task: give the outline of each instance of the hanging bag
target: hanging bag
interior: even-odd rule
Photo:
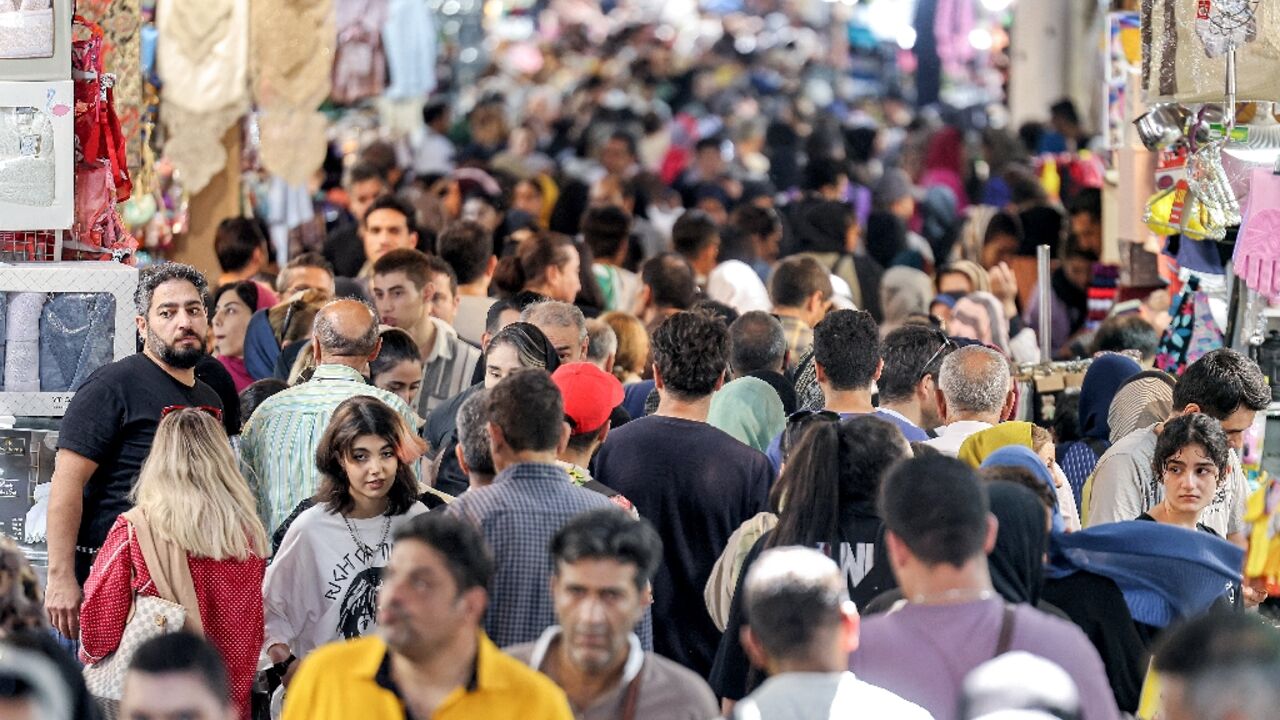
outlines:
[[[185,552],[171,542],[156,537],[152,532],[143,512],[136,508],[124,514],[127,521],[130,542],[136,537],[146,566],[159,596],[150,596],[133,593],[132,606],[117,649],[99,662],[85,667],[83,672],[87,688],[109,717],[114,717],[122,692],[124,677],[136,650],[148,640],[184,629],[202,635],[203,629],[196,595]]]

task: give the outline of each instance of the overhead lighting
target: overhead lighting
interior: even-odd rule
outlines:
[[[968,41],[973,48],[979,51],[986,51],[991,49],[993,42],[990,32],[983,28],[974,28],[968,35]]]
[[[917,32],[911,26],[903,26],[898,31],[895,39],[898,46],[903,50],[912,50],[917,40]]]

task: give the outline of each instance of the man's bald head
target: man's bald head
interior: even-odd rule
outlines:
[[[339,299],[326,304],[317,314],[314,322],[313,337],[319,348],[321,363],[327,358],[353,358],[368,359],[375,355],[379,341],[377,315],[366,303],[352,299]]]

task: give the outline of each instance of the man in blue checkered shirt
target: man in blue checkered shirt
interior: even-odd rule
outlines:
[[[548,550],[552,538],[575,514],[592,509],[614,507],[604,495],[576,486],[557,462],[557,451],[566,445],[569,434],[561,393],[549,374],[537,368],[514,372],[488,391],[487,405],[494,467],[499,472],[490,486],[468,490],[456,499],[447,509],[478,525],[495,559],[495,571],[490,590],[491,599],[485,621],[485,632],[500,648],[536,640],[546,628],[557,622],[549,588],[554,565]]]

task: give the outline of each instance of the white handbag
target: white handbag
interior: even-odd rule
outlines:
[[[98,698],[117,701],[121,698],[124,677],[136,650],[144,643],[153,638],[182,630],[186,617],[186,609],[181,605],[158,597],[135,594],[132,607],[117,649],[99,662],[85,667],[83,672],[87,688],[92,695]]]
[[[182,630],[188,619],[188,610],[183,604],[156,596],[140,595],[134,591],[131,606],[117,649],[101,660],[84,668],[83,675],[90,694],[99,700],[99,704],[108,718],[113,718],[122,694],[124,677],[137,649],[148,640]],[[145,561],[152,571],[158,592],[175,597],[175,592],[169,588],[169,580],[158,571],[160,566],[154,556],[153,538],[145,524],[138,534]],[[135,534],[135,522],[142,522],[142,517],[136,509],[127,514],[129,539],[130,544]],[[190,584],[190,574],[184,572],[183,582]],[[198,622],[199,616],[198,608],[193,619]]]

